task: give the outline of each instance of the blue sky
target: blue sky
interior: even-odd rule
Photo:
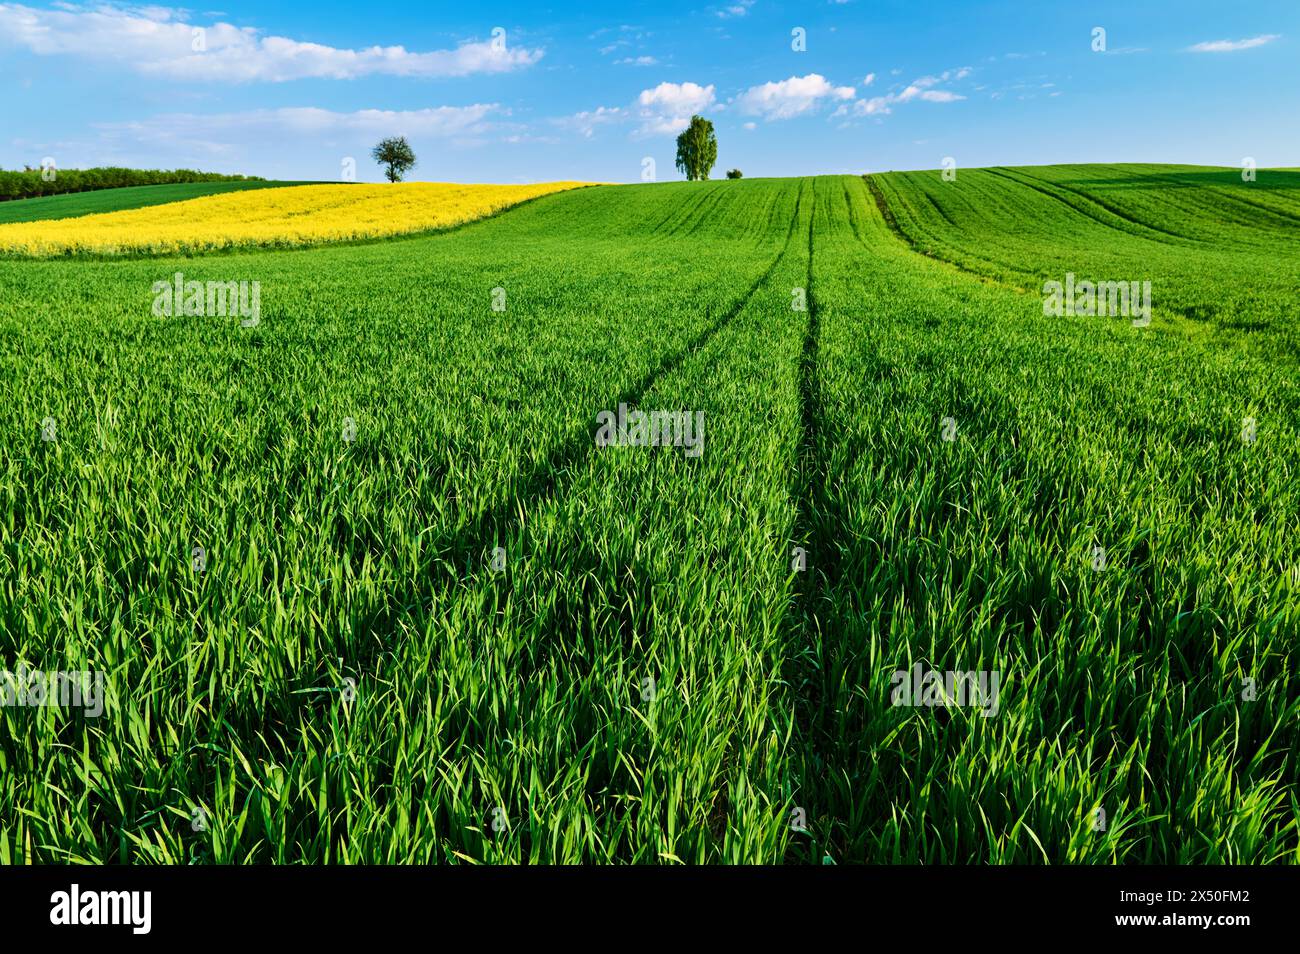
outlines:
[[[1300,4],[1297,0],[1104,2],[917,2],[913,0],[727,0],[715,5],[676,2],[419,4],[297,3],[222,3],[219,9],[36,2],[0,4],[0,167],[36,166],[48,155],[62,168],[112,164],[156,168],[188,167],[290,179],[339,179],[349,156],[361,182],[381,179],[368,148],[385,134],[407,135],[421,161],[410,178],[434,181],[638,181],[649,156],[660,180],[674,178],[674,135],[694,111],[713,119],[720,139],[717,175],[734,166],[755,177],[937,167],[950,155],[960,167],[1060,162],[1155,161],[1235,165],[1250,156],[1261,166],[1300,166]],[[796,51],[795,29],[802,29],[805,49]]]

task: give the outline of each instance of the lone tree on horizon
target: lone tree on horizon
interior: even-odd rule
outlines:
[[[390,137],[383,140],[372,149],[372,156],[377,163],[387,166],[384,173],[390,182],[400,182],[408,170],[416,166],[416,156],[404,137]]]
[[[693,115],[688,128],[677,137],[677,145],[676,168],[685,174],[687,179],[691,181],[708,179],[710,171],[717,159],[717,143],[712,122],[698,115]]]

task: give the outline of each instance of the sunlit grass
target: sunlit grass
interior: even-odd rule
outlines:
[[[1296,862],[1300,476],[1294,463],[1299,423],[1291,358],[1233,345],[1262,332],[1187,333],[1182,311],[1138,330],[1119,318],[1046,319],[1030,284],[981,266],[1012,226],[963,221],[945,240],[957,268],[919,253],[887,224],[861,178],[828,178],[593,188],[547,197],[453,233],[363,246],[161,260],[0,262],[0,373],[0,665],[107,672],[108,710],[97,720],[68,709],[0,707],[0,862],[1128,862]],[[914,665],[1002,673],[999,714],[891,706],[890,674]],[[619,405],[705,412],[704,450],[594,446],[595,414]],[[179,270],[196,280],[261,282],[262,321],[151,315],[151,285]],[[1284,315],[1270,268],[1254,274],[1245,242],[1232,295]],[[1058,244],[1036,250],[1048,270],[1083,253],[1065,215]],[[1191,284],[1179,304],[1214,303],[1215,286]],[[882,195],[913,195],[906,179],[881,179]],[[1139,273],[1147,261],[1141,243],[1120,264]],[[1259,420],[1258,441],[1240,439],[1245,415]]]

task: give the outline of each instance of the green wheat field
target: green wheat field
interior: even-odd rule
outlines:
[[[544,197],[447,233],[334,246],[176,258],[0,260],[0,667],[105,673],[103,714],[56,706],[0,708],[0,863],[1300,863],[1300,172],[1176,166],[1080,165],[905,173],[591,187]],[[260,282],[261,321],[153,315],[151,285],[178,272],[193,280]],[[597,414],[620,407],[703,413],[702,448],[598,446]],[[1151,282],[1151,318],[1044,314],[1044,283],[1082,280]],[[894,673],[921,670],[997,673],[997,707],[895,705]],[[5,204],[5,221],[148,205],[134,189]],[[161,203],[205,190],[161,185]]]

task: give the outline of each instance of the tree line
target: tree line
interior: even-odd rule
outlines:
[[[261,177],[200,172],[186,169],[169,170],[145,170],[115,167],[101,167],[63,170],[51,168],[29,168],[19,171],[0,170],[0,201],[121,187],[162,184],[229,181],[260,181]]]

